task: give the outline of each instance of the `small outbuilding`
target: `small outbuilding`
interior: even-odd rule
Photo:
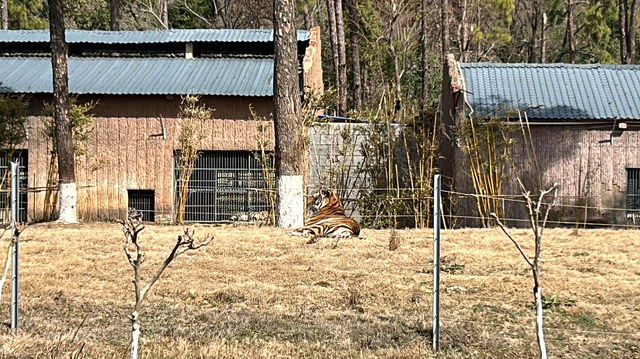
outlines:
[[[495,205],[504,207],[504,217],[513,219],[510,224],[515,225],[528,218],[525,207],[518,196],[520,192],[516,176],[532,191],[558,183],[558,205],[550,218],[555,224],[568,225],[577,223],[606,224],[621,224],[636,223],[640,217],[640,65],[615,65],[460,63],[450,55],[444,71],[441,107],[447,140],[442,144],[445,160],[442,169],[457,200],[452,201],[452,211],[463,219],[482,220],[478,199],[492,197],[499,200]],[[483,190],[483,185],[472,179],[473,168],[496,166],[488,161],[486,144],[474,144],[481,150],[483,161],[472,164],[469,157],[469,136],[464,135],[465,124],[494,121],[500,129],[497,135],[504,131],[513,142],[496,160],[503,161],[504,171],[494,174],[494,182],[500,182],[499,193]]]

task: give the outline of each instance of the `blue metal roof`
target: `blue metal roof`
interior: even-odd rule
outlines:
[[[525,109],[541,105],[541,108],[527,110],[528,118],[543,120],[569,120],[640,119],[640,65],[617,65],[533,64],[460,63],[465,84],[466,98],[476,115],[504,115],[505,110]]]
[[[267,29],[176,29],[174,30],[130,31],[105,31],[83,30],[66,30],[66,42],[71,43],[129,44],[144,43],[209,42],[273,42],[273,30]],[[10,43],[25,42],[29,43],[38,42],[50,42],[49,30],[0,30],[0,42]],[[309,41],[309,30],[297,30],[297,41]]]
[[[273,96],[273,59],[267,58],[202,58],[194,59],[172,58],[69,58],[68,66],[70,94],[108,94],[121,95],[184,94],[246,96]],[[52,71],[50,58],[40,58],[0,57],[0,92],[23,93],[52,93]]]

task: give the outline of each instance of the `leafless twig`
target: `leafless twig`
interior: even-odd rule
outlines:
[[[134,209],[130,209],[127,218],[118,222],[122,225],[125,238],[124,251],[128,261],[134,271],[134,277],[132,281],[134,287],[136,302],[130,317],[132,325],[132,336],[130,356],[131,359],[136,359],[137,357],[140,330],[139,319],[139,312],[146,296],[152,287],[157,281],[165,270],[174,259],[180,255],[188,251],[193,251],[209,244],[213,238],[209,236],[202,240],[196,242],[193,230],[185,229],[184,234],[178,236],[175,244],[171,251],[150,280],[143,286],[142,280],[140,275],[141,265],[146,259],[139,242],[139,233],[145,228],[142,224],[142,214]]]
[[[494,212],[490,214],[496,221],[503,232],[514,244],[533,272],[534,286],[533,290],[536,307],[536,322],[538,343],[540,351],[540,359],[546,359],[547,357],[543,329],[543,319],[542,298],[540,282],[540,261],[542,246],[543,231],[546,226],[550,210],[555,204],[557,193],[557,183],[554,183],[549,189],[541,190],[536,202],[531,197],[530,191],[526,190],[520,178],[517,178],[527,205],[531,228],[534,234],[535,246],[533,260],[527,256],[519,244],[507,230],[505,226]],[[545,203],[543,198],[553,192],[551,203]],[[542,224],[540,222],[542,215]]]

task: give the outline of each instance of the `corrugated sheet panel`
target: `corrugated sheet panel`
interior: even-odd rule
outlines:
[[[69,82],[70,92],[74,94],[115,94],[119,95],[130,94],[146,95],[157,94],[185,94],[247,96],[273,96],[273,60],[261,58],[217,58],[195,59],[165,58],[69,58]],[[0,92],[27,93],[52,93],[52,77],[51,62],[49,58],[0,58]]]
[[[66,39],[68,43],[91,43],[114,44],[153,43],[196,42],[273,42],[273,30],[265,29],[176,29],[174,30],[130,31],[104,31],[82,30],[66,30]],[[49,30],[0,30],[0,42],[49,42]],[[299,41],[309,41],[309,30],[298,30],[297,37]]]
[[[543,105],[539,108],[527,110],[529,118],[543,120],[640,119],[640,65],[606,65],[534,64],[460,63],[466,87],[466,98],[477,115],[504,115],[506,110],[523,109]]]

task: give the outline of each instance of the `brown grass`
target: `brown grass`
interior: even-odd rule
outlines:
[[[431,356],[432,244],[429,230],[402,230],[396,232],[399,248],[389,251],[389,230],[364,230],[361,239],[336,241],[323,238],[312,244],[274,228],[196,226],[196,234],[210,232],[216,239],[205,249],[177,258],[151,292],[142,311],[141,358],[349,358],[364,357],[411,358]],[[133,304],[130,266],[126,263],[119,224],[50,225],[42,224],[30,226],[23,234],[21,246],[21,327],[18,334],[9,333],[9,289],[0,307],[0,358],[67,357],[83,345],[82,354],[89,358],[121,358],[127,355],[130,325],[127,316]],[[570,230],[553,229],[546,233],[543,248],[543,294],[555,297],[545,314],[549,353],[553,358],[640,358],[640,256],[638,231],[584,230],[576,235]],[[527,358],[536,356],[531,275],[513,245],[497,229],[443,231],[441,358]],[[142,244],[147,254],[144,276],[148,277],[168,251],[182,227],[149,226],[142,233]],[[527,251],[533,247],[526,230],[513,230]],[[74,340],[72,334],[87,317]]]

